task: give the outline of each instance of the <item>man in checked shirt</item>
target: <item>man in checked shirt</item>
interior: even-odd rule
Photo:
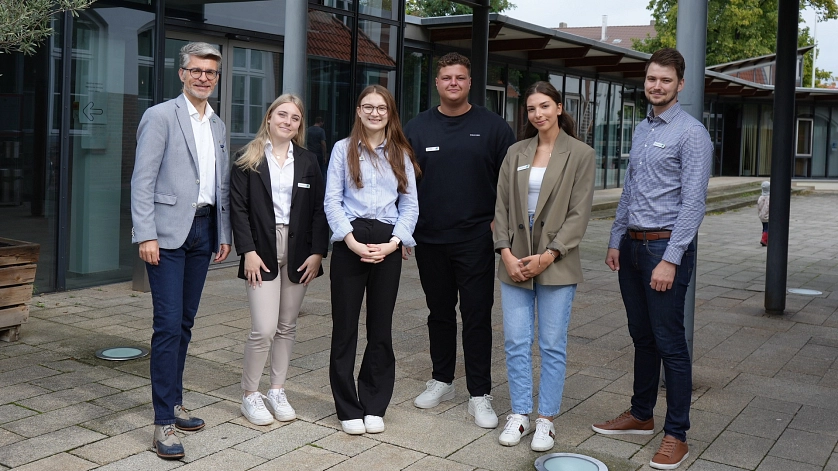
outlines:
[[[688,457],[686,433],[690,426],[689,415],[692,384],[691,362],[685,337],[684,320],[685,295],[694,267],[696,249],[694,239],[705,212],[705,201],[713,153],[712,143],[705,126],[680,108],[677,97],[684,85],[685,60],[676,49],[666,48],[654,53],[646,65],[645,94],[653,109],[636,128],[623,190],[612,229],[605,263],[617,273],[628,320],[628,326],[635,348],[633,393],[630,409],[614,419],[591,426],[600,434],[654,434],[653,410],[657,399],[661,360],[665,376],[667,408],[662,443],[649,465],[657,469],[675,469]]]

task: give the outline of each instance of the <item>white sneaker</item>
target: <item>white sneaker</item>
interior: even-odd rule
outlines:
[[[518,444],[523,436],[527,435],[532,432],[530,425],[529,417],[525,415],[515,414],[511,414],[507,416],[507,422],[499,438],[499,444],[506,446],[514,446]]]
[[[442,400],[452,400],[455,396],[455,391],[453,383],[445,383],[432,379],[426,382],[426,390],[413,400],[416,407],[424,409],[436,407]]]
[[[350,420],[340,421],[342,429],[345,433],[352,435],[360,435],[365,433],[366,431],[363,419],[352,419]]]
[[[536,426],[534,435],[531,444],[531,449],[534,451],[542,452],[551,450],[554,446],[555,430],[552,421],[544,418],[538,418],[536,421]]]
[[[296,419],[296,414],[294,409],[288,402],[284,389],[270,389],[267,398],[267,406],[278,421],[290,421]]]
[[[243,397],[242,401],[241,410],[242,414],[252,423],[256,425],[268,425],[274,422],[274,418],[271,413],[267,410],[263,401],[263,395],[258,392],[253,393]]]
[[[384,432],[385,428],[383,418],[379,416],[365,415],[363,421],[366,432],[371,434]]]
[[[491,402],[494,398],[490,395],[486,394],[482,396],[473,396],[469,399],[468,408],[468,413],[475,417],[475,423],[482,428],[496,428],[498,424],[498,419],[496,414],[492,407]]]

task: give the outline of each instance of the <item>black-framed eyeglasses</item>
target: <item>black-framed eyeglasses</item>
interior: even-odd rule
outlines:
[[[191,77],[195,79],[199,79],[204,73],[207,79],[211,81],[215,80],[219,76],[219,71],[211,69],[191,68],[185,68],[181,67],[182,71],[183,70],[189,71]]]
[[[377,110],[380,115],[386,115],[388,112],[388,107],[385,105],[374,106],[369,104],[365,104],[360,107],[362,111],[366,114],[372,114],[373,110]]]

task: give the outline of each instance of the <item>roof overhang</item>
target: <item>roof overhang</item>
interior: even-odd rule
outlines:
[[[490,19],[488,51],[494,55],[504,56],[517,60],[524,60],[535,66],[542,64],[547,68],[572,68],[591,75],[601,75],[633,82],[641,82],[644,75],[645,63],[651,55],[615,46],[579,36],[532,24],[492,12]],[[408,24],[416,25],[426,32],[423,36],[427,41],[452,47],[469,49],[471,45],[472,15],[456,15],[454,16],[423,18],[407,17]]]
[[[573,69],[590,76],[619,79],[627,83],[642,84],[645,73],[645,64],[652,55],[525,22],[492,12],[489,18],[489,51],[494,55],[527,62],[532,66],[542,65],[549,69]],[[467,50],[471,48],[472,15],[422,18],[407,16],[406,23],[416,29],[405,31],[410,39],[444,45]],[[751,67],[777,60],[775,54],[756,58],[708,67],[705,72],[705,96],[712,95],[720,97],[773,97],[774,87],[748,81],[713,70],[730,66],[741,69],[746,62]],[[796,99],[838,100],[838,89],[796,88]],[[805,54],[811,47],[799,48],[798,54]]]

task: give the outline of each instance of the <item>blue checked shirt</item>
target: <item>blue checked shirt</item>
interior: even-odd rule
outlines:
[[[621,239],[628,230],[648,230],[663,229],[672,231],[663,259],[679,266],[684,252],[696,234],[704,216],[707,191],[713,156],[713,146],[706,128],[697,120],[681,109],[680,104],[676,104],[656,117],[651,110],[646,118],[636,128],[623,190],[612,227],[609,248],[619,248]]]
[[[356,188],[350,176],[347,161],[348,137],[336,143],[333,148],[328,168],[324,208],[329,225],[333,232],[331,242],[342,241],[353,229],[350,222],[358,218],[374,219],[394,226],[393,235],[399,238],[405,247],[412,247],[416,245],[412,235],[418,218],[418,204],[414,168],[408,156],[404,155],[406,176],[408,180],[407,194],[399,194],[397,180],[384,154],[384,143],[375,148],[375,156],[362,148],[360,166],[363,188]]]

